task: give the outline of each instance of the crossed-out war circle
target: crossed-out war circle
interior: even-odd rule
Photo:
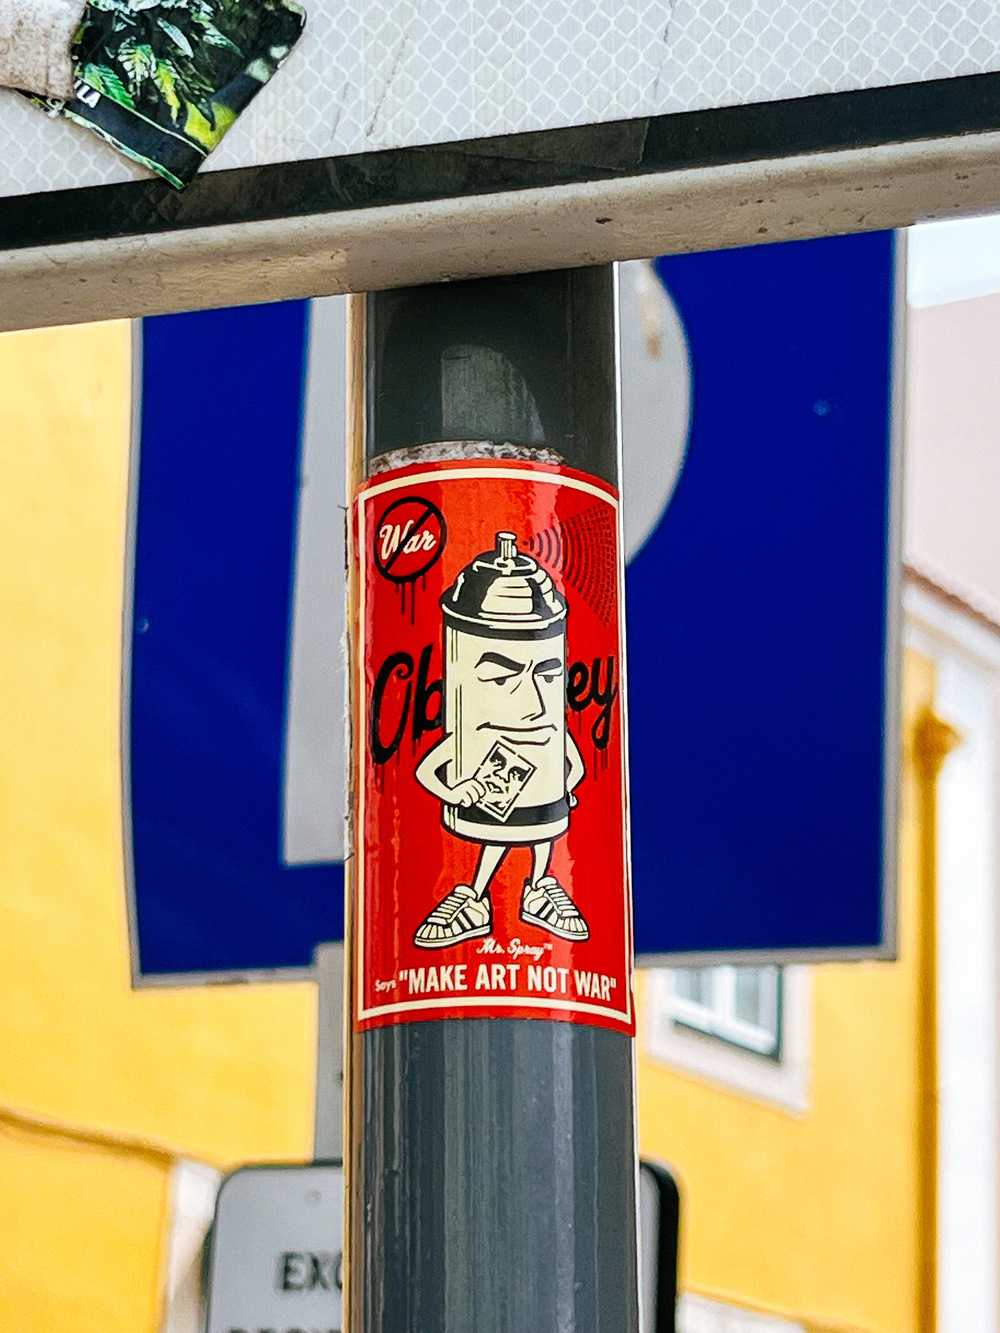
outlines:
[[[441,556],[446,542],[447,530],[443,515],[438,507],[428,500],[410,496],[396,501],[386,509],[376,528],[374,536],[374,560],[379,573],[392,582],[401,584],[411,582],[425,574]]]

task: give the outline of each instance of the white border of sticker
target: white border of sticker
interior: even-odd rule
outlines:
[[[480,996],[458,999],[411,1001],[364,1008],[366,887],[364,855],[365,791],[363,771],[359,771],[357,784],[356,907],[356,1005],[353,1026],[394,1014],[432,1011],[444,1008],[451,1010],[490,1008],[536,1009],[543,1013],[563,1012],[594,1015],[631,1026],[633,1022],[633,935],[627,799],[624,814],[622,867],[625,899],[624,968],[625,1010],[544,998]],[[437,484],[452,476],[464,480],[522,478],[533,482],[567,487],[602,499],[613,507],[619,539],[617,567],[619,644],[624,652],[624,570],[622,553],[620,499],[611,489],[566,475],[528,466],[464,466],[448,462],[361,486],[354,499],[357,527],[359,650],[357,657],[358,722],[367,722],[366,664],[365,643],[368,546],[365,517],[367,502],[392,491],[430,480]],[[622,792],[627,793],[627,758],[626,735],[621,740]],[[367,756],[367,725],[358,725],[359,740]],[[620,695],[619,716],[625,717],[625,699]]]

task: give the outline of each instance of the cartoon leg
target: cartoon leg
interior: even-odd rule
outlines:
[[[521,904],[521,920],[562,938],[577,942],[588,939],[590,932],[586,921],[567,892],[548,871],[552,853],[552,841],[546,841],[532,845],[532,878],[525,881]]]
[[[488,888],[508,849],[503,844],[483,844],[472,885],[472,889],[475,896],[481,899],[487,894]]]
[[[550,840],[532,845],[532,872],[531,883],[537,883],[547,875],[552,854],[553,844]]]
[[[472,886],[458,883],[428,915],[414,933],[414,945],[429,949],[444,948],[469,940],[489,935],[493,925],[492,908],[488,887],[507,850],[503,845],[483,844]]]

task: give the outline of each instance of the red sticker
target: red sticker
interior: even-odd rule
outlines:
[[[358,689],[361,768],[357,783],[356,965],[358,1028],[438,1018],[495,1016],[558,1019],[634,1032],[631,917],[625,809],[618,500],[611,487],[566,469],[509,462],[419,465],[364,484],[356,499],[354,519],[361,634]]]

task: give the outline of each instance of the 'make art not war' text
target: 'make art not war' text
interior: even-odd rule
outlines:
[[[409,997],[437,994],[477,992],[519,994],[523,985],[527,993],[569,996],[611,1002],[611,992],[617,988],[617,979],[607,974],[564,967],[507,963],[484,963],[475,968],[475,977],[471,977],[472,965],[460,964],[401,969],[399,980]]]

